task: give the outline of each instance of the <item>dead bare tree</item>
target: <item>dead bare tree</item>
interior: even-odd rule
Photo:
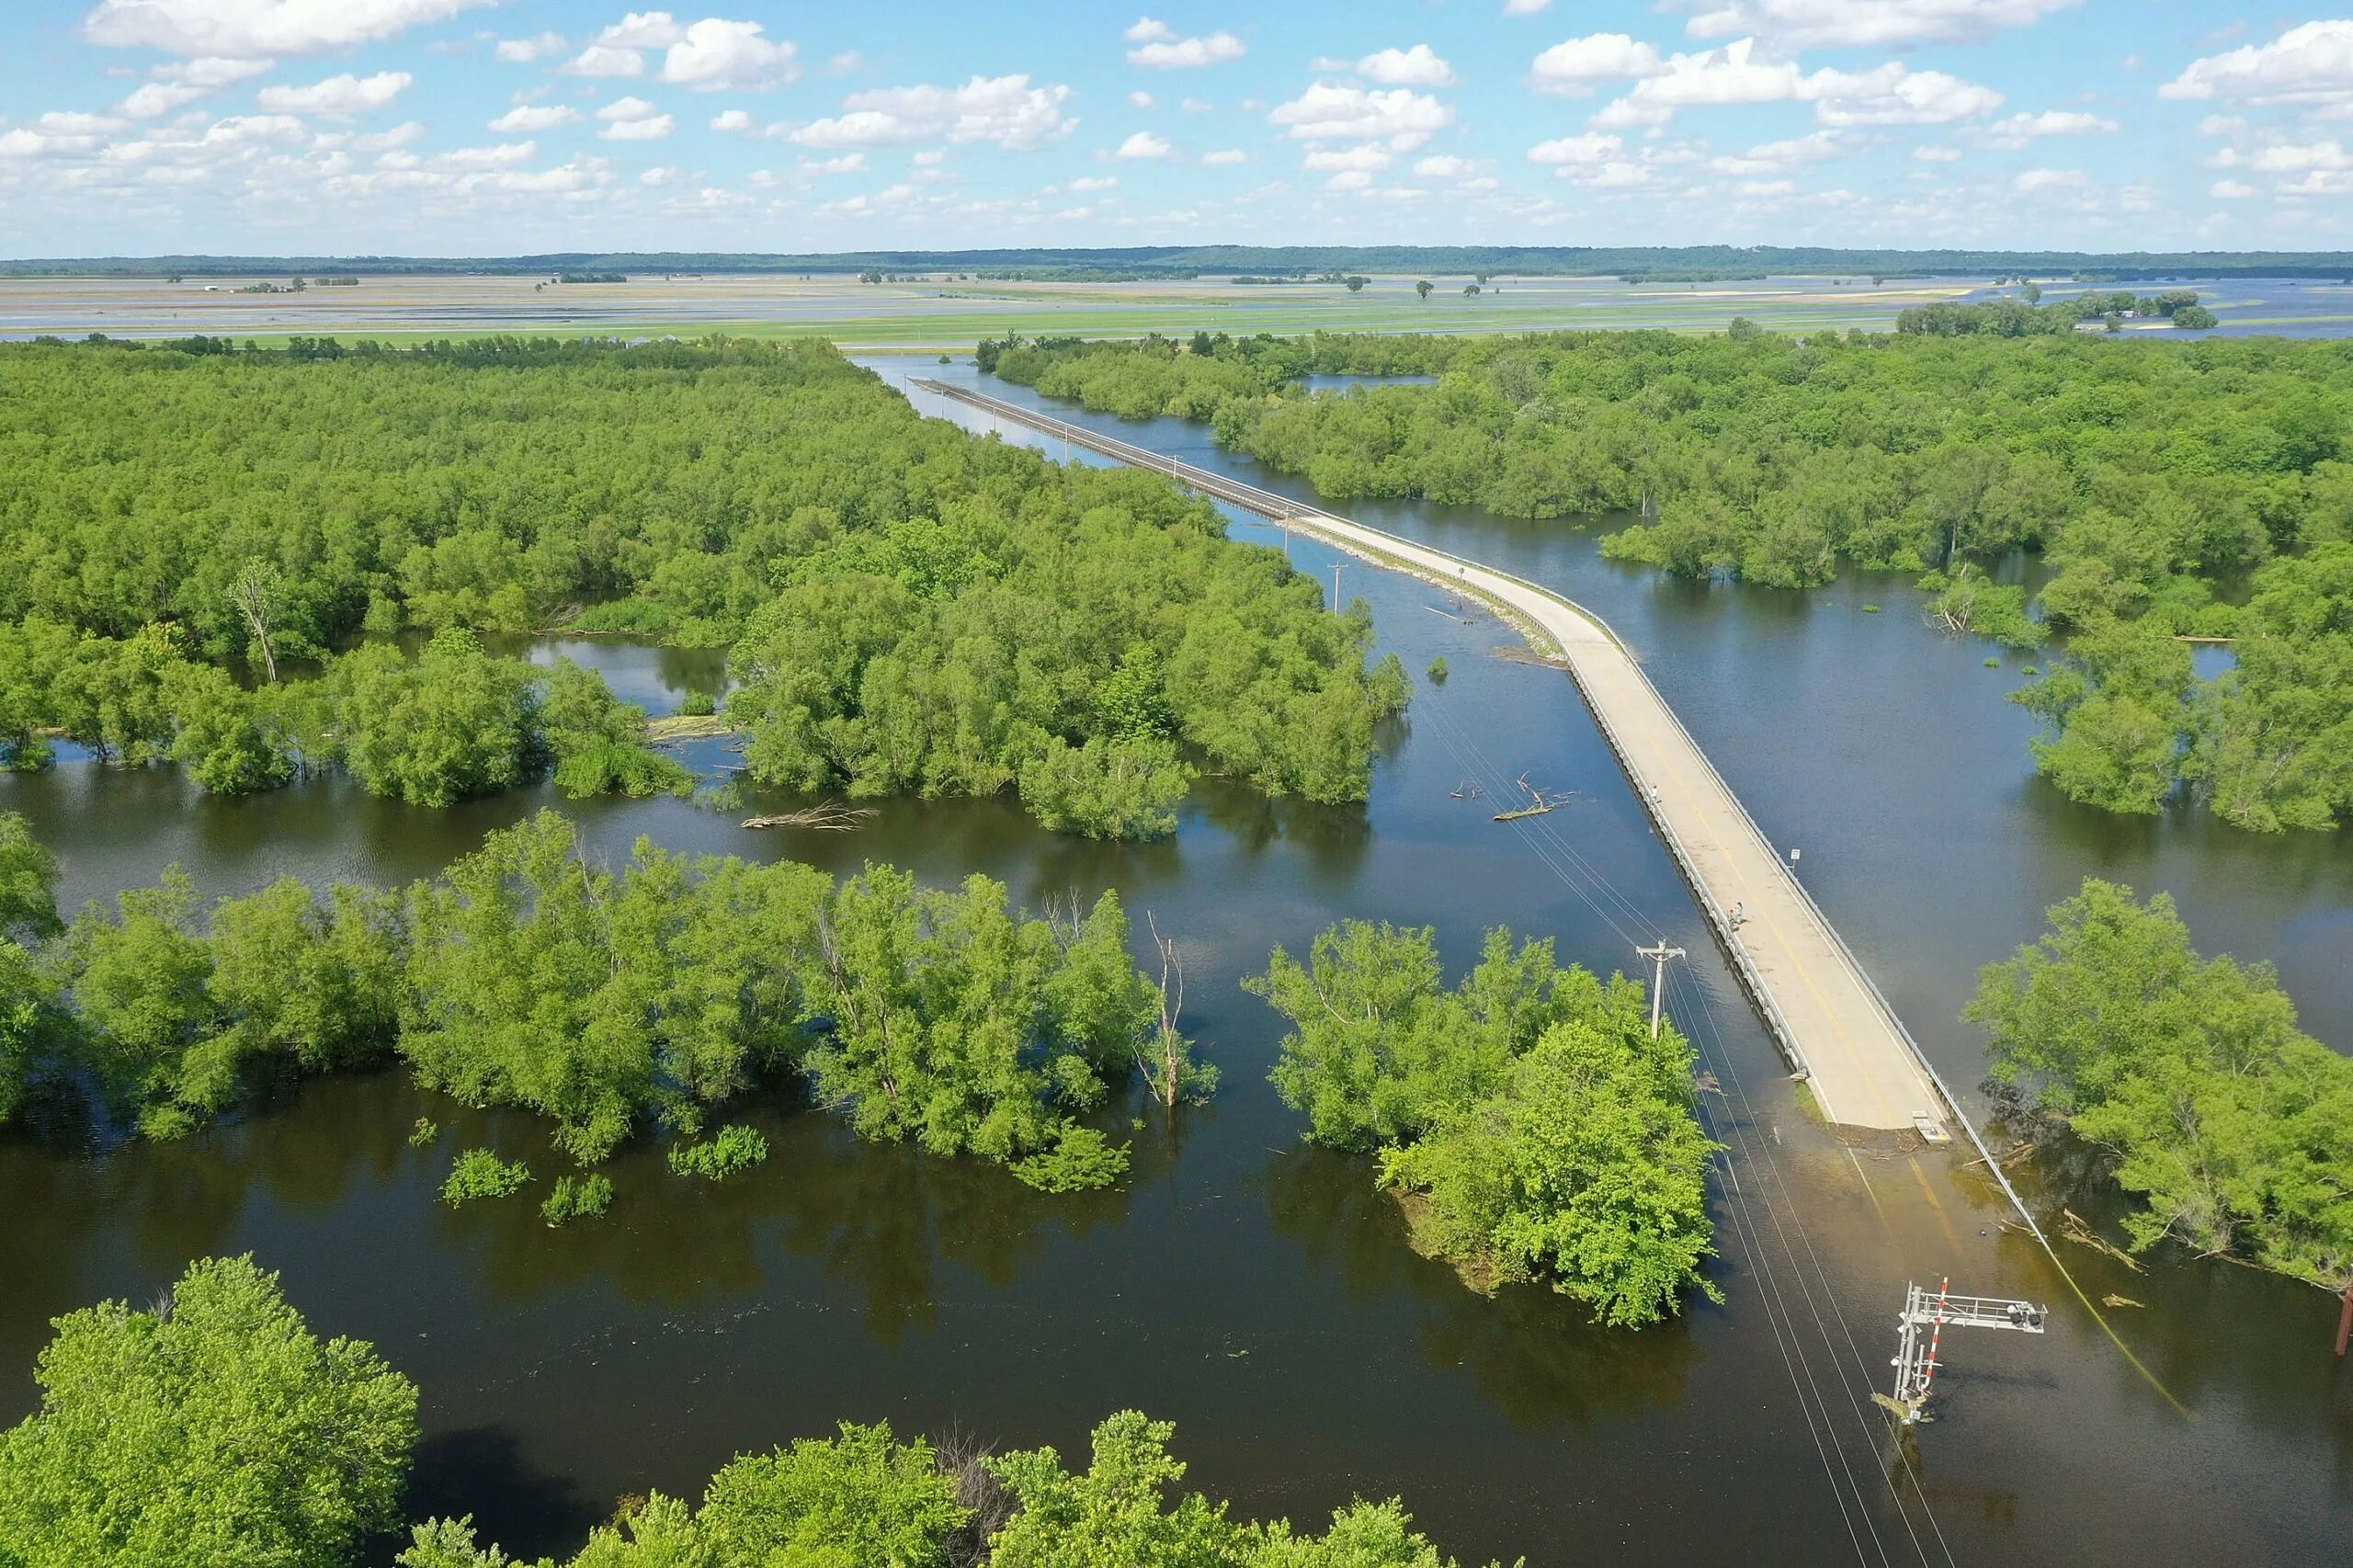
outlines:
[[[279,609],[284,578],[275,564],[261,557],[248,557],[231,586],[230,597],[248,624],[264,663],[268,681],[274,685],[278,677],[271,631]]]
[[[1184,997],[1184,976],[1181,957],[1174,941],[1158,933],[1155,916],[1147,910],[1147,921],[1162,965],[1159,1016],[1153,1051],[1148,1054],[1141,1043],[1137,1047],[1139,1065],[1153,1094],[1166,1109],[1173,1110],[1181,1096],[1187,1074],[1186,1043],[1178,1027]]]
[[[947,1544],[946,1560],[954,1568],[967,1568],[988,1561],[990,1538],[1008,1521],[1017,1507],[1013,1497],[984,1466],[994,1448],[958,1424],[932,1439],[934,1460],[938,1472],[955,1483],[958,1503],[970,1512],[967,1519]]]

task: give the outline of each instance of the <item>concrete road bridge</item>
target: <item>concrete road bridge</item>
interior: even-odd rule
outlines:
[[[1768,839],[1656,690],[1631,652],[1601,619],[1564,597],[1530,582],[1019,405],[938,381],[911,377],[908,384],[1124,463],[1162,472],[1183,485],[1338,547],[1376,565],[1404,572],[1477,597],[1503,615],[1543,652],[1557,655],[1571,676],[1794,1073],[1807,1083],[1824,1118],[1834,1124],[1875,1132],[1907,1132],[1942,1143],[1958,1109],[1893,1008],[1799,881],[1792,863]]]

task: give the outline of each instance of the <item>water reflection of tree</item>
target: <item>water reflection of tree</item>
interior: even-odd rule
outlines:
[[[2100,1307],[2110,1324],[2174,1398],[2191,1407],[2218,1393],[2261,1409],[2266,1432],[2291,1434],[2295,1441],[2345,1444],[2353,1421],[2314,1392],[2312,1367],[2324,1355],[2338,1308],[2336,1297],[2307,1284],[2225,1259],[2206,1257],[2168,1240],[2136,1256],[2139,1269],[2093,1246],[2067,1239],[2065,1213],[2079,1217],[2090,1233],[2116,1245],[2124,1240],[2120,1218],[2136,1201],[2115,1183],[2111,1157],[2055,1124],[2014,1113],[1995,1115],[1987,1126],[1988,1142],[1998,1151],[2030,1138],[2032,1154],[2005,1166],[2010,1180],[2044,1228],[2075,1285],[2094,1303],[2116,1294],[2137,1305]],[[2013,1221],[2009,1200],[1981,1169],[1962,1166],[1953,1186],[1986,1224]],[[2155,1397],[2129,1363],[2098,1352],[2133,1399]],[[2052,1276],[2051,1293],[2073,1306],[2073,1291]],[[2021,1233],[2012,1244],[2034,1248]]]
[[[611,1502],[591,1502],[572,1480],[542,1471],[524,1458],[520,1439],[511,1428],[502,1425],[437,1433],[423,1438],[416,1449],[407,1493],[407,1508],[414,1517],[472,1516],[484,1541],[494,1540],[527,1558],[535,1553],[568,1550],[611,1513]]]
[[[1351,1298],[1370,1303],[1412,1301],[1423,1357],[1436,1369],[1467,1369],[1487,1399],[1516,1426],[1530,1430],[1572,1426],[1681,1402],[1698,1353],[1684,1322],[1661,1324],[1636,1334],[1594,1325],[1588,1310],[1567,1298],[1537,1287],[1508,1287],[1489,1299],[1471,1290],[1446,1267],[1413,1254],[1395,1201],[1374,1187],[1369,1162],[1303,1147],[1276,1155],[1265,1173],[1269,1208],[1276,1229],[1303,1245],[1311,1269],[1336,1269]]]
[[[1372,840],[1370,816],[1364,803],[1321,805],[1289,798],[1271,797],[1231,780],[1203,778],[1191,797],[1211,824],[1225,832],[1246,852],[1261,852],[1280,841],[1303,853],[1310,869],[1325,877],[1351,877],[1358,871]]]

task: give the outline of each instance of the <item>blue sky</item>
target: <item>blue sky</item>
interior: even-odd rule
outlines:
[[[667,12],[549,0],[9,0],[0,85],[0,244],[11,256],[157,252],[497,254],[555,249],[776,250],[1199,243],[1795,244],[2135,248],[2336,248],[2353,244],[2353,19],[2175,0],[1497,0],[1069,3],[696,4]]]

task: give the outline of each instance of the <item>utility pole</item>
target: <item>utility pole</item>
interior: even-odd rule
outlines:
[[[1340,584],[1343,563],[1336,562],[1333,569],[1334,578],[1333,612],[1336,615],[1341,610]]]
[[[2335,1355],[2341,1358],[2347,1356],[2349,1343],[2353,1343],[2353,1281],[2348,1281],[2344,1295],[2344,1302],[2335,1345]]]
[[[1654,960],[1655,964],[1651,1024],[1651,1036],[1654,1040],[1660,1038],[1665,967],[1668,958],[1681,959],[1687,956],[1685,949],[1679,947],[1669,947],[1663,940],[1653,948],[1636,948],[1638,956]]]

